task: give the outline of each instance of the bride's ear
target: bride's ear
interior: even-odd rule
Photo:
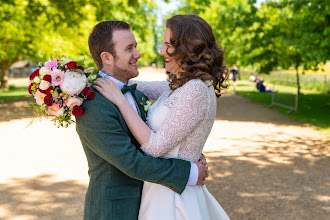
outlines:
[[[103,63],[107,65],[112,66],[114,61],[114,58],[112,54],[108,52],[102,52],[100,55],[100,57]]]

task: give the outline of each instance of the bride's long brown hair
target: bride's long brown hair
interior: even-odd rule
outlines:
[[[210,80],[214,87],[217,98],[220,96],[221,89],[229,87],[226,83],[228,79],[228,70],[224,63],[224,57],[225,57],[223,49],[217,44],[211,26],[204,20],[196,15],[188,14],[190,15],[177,15],[167,20],[166,27],[170,29],[171,33],[170,40],[171,45],[174,47],[175,51],[172,53],[167,52],[168,55],[178,61],[182,70],[179,74],[179,78],[175,73],[170,73],[170,87],[173,91],[187,82],[192,79],[200,79],[204,81]]]

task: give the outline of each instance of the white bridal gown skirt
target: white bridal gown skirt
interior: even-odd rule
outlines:
[[[206,186],[187,186],[181,195],[164,186],[148,182],[144,182],[141,204],[139,214],[139,220],[225,220],[230,219],[220,205],[208,190]]]

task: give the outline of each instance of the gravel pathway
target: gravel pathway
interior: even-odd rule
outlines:
[[[208,160],[210,173],[207,183],[208,188],[232,219],[315,219],[326,220],[330,215],[330,143],[325,136],[310,126],[297,123],[273,110],[254,103],[233,93],[227,92],[219,99],[217,118],[204,150]],[[31,111],[26,108],[27,102],[17,102],[9,104],[0,104],[0,132],[1,136],[0,171],[0,219],[6,220],[19,219],[29,220],[52,219],[82,219],[84,197],[88,183],[87,168],[87,162],[74,126],[67,128],[58,129],[47,120],[37,121],[26,128],[33,116]],[[165,75],[151,74],[156,70],[148,68],[141,70],[141,79],[163,79]]]

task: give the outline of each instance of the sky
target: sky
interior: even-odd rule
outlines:
[[[177,0],[171,0],[171,2],[169,3],[165,3],[164,1],[160,0],[155,0],[155,1],[157,4],[159,9],[158,9],[159,11],[157,19],[157,23],[158,25],[162,25],[163,21],[161,20],[165,19],[165,15],[169,13],[172,10],[177,8],[179,3],[179,1]],[[259,7],[261,3],[267,1],[265,0],[257,0],[256,5],[257,6]]]

